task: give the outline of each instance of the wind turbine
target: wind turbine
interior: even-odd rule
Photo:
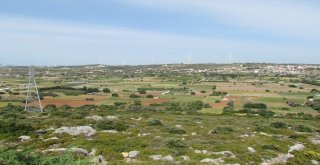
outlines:
[[[192,56],[190,54],[188,55],[187,64],[191,64],[191,58]]]
[[[228,57],[228,63],[231,64],[233,59],[233,54],[231,53]]]

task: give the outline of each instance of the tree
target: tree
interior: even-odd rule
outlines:
[[[217,88],[215,84],[212,88],[212,89],[214,92]]]
[[[246,103],[243,107],[243,108],[248,109],[267,109],[267,105],[263,103]]]
[[[138,88],[137,91],[141,94],[146,94],[146,90],[148,89],[142,88]]]
[[[104,88],[103,91],[105,93],[110,93],[112,91],[108,88]]]
[[[148,98],[154,98],[154,96],[150,94],[149,94],[145,97]]]
[[[132,94],[128,97],[133,98],[139,98],[141,97],[135,94]]]
[[[114,94],[113,92],[112,97],[119,97],[119,94],[115,93]]]

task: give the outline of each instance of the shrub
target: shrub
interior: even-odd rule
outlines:
[[[11,118],[12,119],[0,120],[0,133],[11,135],[17,136],[15,135],[26,135],[24,134],[28,135],[32,133],[35,129],[31,124],[20,120],[21,121],[16,121],[15,119]]]
[[[194,101],[196,102],[191,102],[187,105],[189,110],[196,110],[194,111],[198,110],[201,110],[202,109],[204,104],[203,103],[202,101]]]
[[[206,93],[206,91],[202,90],[201,93]]]
[[[124,102],[114,102],[114,105],[117,106],[126,105],[128,103]]]
[[[143,88],[138,88],[137,91],[141,94],[146,94],[147,89]]]
[[[301,125],[299,125],[296,127],[294,128],[298,131],[301,132],[310,132],[308,133],[313,132],[312,128],[308,126],[300,124]]]
[[[203,108],[213,108],[209,105],[211,104],[205,103],[207,104],[204,104]]]
[[[269,125],[272,127],[277,128],[287,128],[287,123],[281,122],[273,122]]]
[[[110,93],[112,91],[108,88],[104,88],[103,91],[105,93]]]
[[[261,148],[263,149],[276,151],[280,151],[280,147],[275,145],[269,144],[271,145],[263,145]]]
[[[167,128],[167,131],[172,134],[184,134],[187,132],[182,128],[174,127],[171,127]]]
[[[191,95],[195,95],[197,93],[193,92],[190,92]]]
[[[151,126],[163,125],[161,121],[162,120],[156,119],[152,119],[148,121],[148,125]]]
[[[145,97],[148,98],[154,98],[154,96],[150,94],[149,94]]]
[[[94,98],[87,98],[84,100],[89,101],[94,101]]]
[[[235,130],[231,127],[229,126],[221,126],[217,127],[211,131],[210,132],[210,133],[215,134],[217,133],[228,134],[234,131]]]
[[[248,109],[267,109],[267,105],[262,103],[246,103],[243,107],[243,108]]]
[[[112,97],[119,97],[119,94],[115,93],[114,94],[113,92]]]
[[[96,127],[102,130],[110,130],[125,131],[128,127],[127,125],[121,122],[112,120],[101,120],[103,121],[99,121],[96,125]]]
[[[186,143],[183,141],[179,139],[170,139],[172,140],[168,140],[167,145],[169,148],[174,148],[172,149],[181,148],[187,148],[188,147]]]
[[[50,104],[48,105],[46,105],[44,109],[46,110],[44,111],[52,111],[57,110],[57,109],[56,105]]]
[[[128,97],[133,98],[139,98],[141,97],[135,94],[132,94]]]
[[[137,106],[141,106],[142,105],[140,100],[136,101],[134,101],[134,105]]]

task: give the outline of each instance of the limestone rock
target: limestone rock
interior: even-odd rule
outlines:
[[[20,136],[18,139],[22,142],[28,141],[32,139],[31,138],[30,136]]]
[[[247,148],[250,153],[255,153],[256,151],[251,147],[249,147]]]
[[[57,129],[52,133],[57,134],[59,134],[66,133],[70,135],[76,136],[82,134],[83,134],[88,137],[92,136],[96,134],[96,129],[95,131],[92,127],[88,126],[80,126],[76,127],[62,127]]]
[[[137,158],[140,152],[138,151],[131,151],[128,153],[128,157],[131,158]]]
[[[56,152],[61,152],[59,153],[64,152],[68,151],[67,150],[66,148],[58,148],[56,149],[51,149],[43,150],[42,153]]]
[[[206,159],[201,160],[200,163],[208,163],[216,165],[221,165],[225,164],[224,160],[220,158],[216,159],[204,158]]]
[[[80,155],[88,156],[89,154],[87,150],[82,148],[74,148],[76,147],[72,148],[71,147],[70,151],[76,153]]]

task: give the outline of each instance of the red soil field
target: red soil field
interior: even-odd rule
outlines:
[[[170,100],[168,99],[161,98],[157,99],[151,99],[142,101],[142,105],[147,106],[149,106],[151,104],[158,104],[162,103],[167,102]]]

